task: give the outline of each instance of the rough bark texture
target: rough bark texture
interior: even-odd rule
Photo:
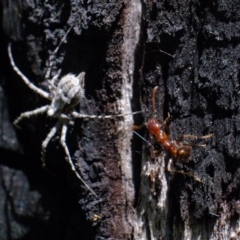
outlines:
[[[1,158],[0,217],[0,239],[185,239],[237,239],[240,234],[240,204],[239,200],[240,176],[240,159],[239,148],[240,114],[239,107],[240,5],[239,1],[144,1],[136,0],[94,1],[13,1],[1,0],[1,25],[0,94],[0,154]],[[163,149],[158,157],[153,154],[153,148],[160,147],[149,135],[146,129],[141,132],[152,145],[150,147],[135,136],[132,141],[133,116],[128,115],[120,119],[101,120],[87,119],[75,121],[74,126],[69,126],[67,142],[76,168],[89,186],[97,193],[98,197],[91,195],[75,177],[64,158],[64,153],[56,136],[49,145],[47,151],[47,172],[42,169],[40,159],[41,143],[55,122],[43,115],[22,121],[20,130],[13,129],[11,122],[22,112],[34,109],[47,103],[28,88],[12,69],[6,51],[8,42],[12,42],[14,58],[18,67],[33,83],[42,88],[46,88],[45,75],[50,55],[70,27],[73,28],[53,60],[52,75],[62,68],[62,74],[86,72],[86,96],[88,101],[81,106],[82,113],[103,115],[107,114],[128,113],[141,107],[144,119],[135,118],[138,125],[147,120],[151,114],[151,93],[154,86],[159,86],[157,94],[157,116],[160,121],[164,121],[169,111],[172,116],[170,124],[171,138],[176,139],[183,134],[205,135],[213,132],[213,138],[205,142],[206,148],[193,146],[190,162],[186,164],[174,163],[174,169],[192,174],[202,180],[198,182],[188,175],[168,173],[166,168],[171,155]]]
[[[142,167],[141,199],[138,209],[139,214],[138,223],[144,222],[137,239],[239,239],[239,135],[239,29],[239,1],[227,1],[223,2],[217,1],[208,2],[186,1],[182,2],[174,1],[146,1],[144,14],[145,18],[145,46],[144,50],[145,56],[141,70],[142,80],[142,89],[146,89],[149,95],[149,86],[159,85],[161,89],[159,93],[159,117],[162,121],[167,115],[167,111],[171,113],[172,119],[170,126],[172,136],[176,138],[184,134],[204,135],[210,133],[214,134],[212,139],[206,148],[193,147],[192,160],[189,164],[181,165],[176,165],[176,168],[192,173],[201,179],[200,183],[189,177],[176,174],[171,177],[164,169],[169,155],[150,160],[148,153]],[[173,55],[173,57],[160,53],[159,49]],[[145,104],[149,109],[149,102],[144,99]]]

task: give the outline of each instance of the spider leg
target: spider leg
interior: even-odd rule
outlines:
[[[15,72],[20,76],[27,86],[35,92],[39,94],[41,96],[47,99],[48,99],[52,100],[50,98],[50,94],[41,89],[37,87],[29,81],[29,80],[19,69],[16,65],[13,59],[11,48],[11,43],[9,43],[8,48],[8,53],[10,60],[10,62]]]
[[[14,122],[14,125],[18,127],[18,123],[24,118],[28,118],[32,116],[40,114],[46,112],[49,106],[47,105],[42,107],[41,107],[34,110],[22,113]]]
[[[141,113],[143,111],[140,111],[129,113],[114,115],[103,115],[101,116],[97,115],[93,115],[81,114],[75,111],[73,111],[72,114],[73,118],[90,118],[105,119],[114,119],[112,118],[122,117],[128,115],[133,115]]]
[[[45,155],[47,146],[50,141],[59,129],[61,125],[60,121],[58,121],[52,129],[51,129],[46,138],[42,143],[41,150],[42,148],[41,154],[42,152],[42,159],[41,157],[42,162],[42,166],[45,168],[46,168],[45,159]]]
[[[89,187],[78,173],[72,161],[68,148],[66,144],[66,139],[67,127],[67,123],[66,120],[63,124],[62,129],[60,142],[63,147],[67,157],[67,159],[70,165],[72,170],[75,174],[76,176],[84,185],[93,195],[97,197],[96,193]]]
[[[55,75],[57,76],[53,78],[55,79],[49,80],[50,79],[51,69],[53,65],[52,63],[53,59],[61,46],[64,42],[67,36],[73,27],[74,26],[70,27],[64,36],[61,40],[58,46],[57,47],[50,56],[49,59],[49,64],[48,69],[46,73],[45,78],[46,79],[50,82],[54,83],[55,80],[59,77],[61,72],[58,71],[57,75]]]
[[[55,82],[59,77],[61,73],[61,68],[54,77],[50,80],[48,80],[49,85],[48,88],[49,86],[49,91],[52,93],[57,91],[57,87],[55,86]]]

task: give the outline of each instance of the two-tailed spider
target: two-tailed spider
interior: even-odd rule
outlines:
[[[158,144],[170,154],[172,158],[169,161],[167,169],[168,172],[184,174],[194,178],[196,181],[200,181],[200,179],[192,174],[181,171],[174,170],[172,169],[173,161],[178,162],[185,163],[189,162],[192,150],[192,145],[183,141],[183,139],[189,138],[190,139],[207,139],[212,137],[212,133],[208,135],[199,137],[194,135],[183,135],[176,140],[171,140],[169,125],[170,115],[169,113],[166,120],[161,124],[155,117],[156,113],[156,109],[155,105],[156,93],[158,88],[157,86],[153,88],[152,97],[152,114],[147,122],[139,126],[133,126],[133,131],[141,128],[145,125],[148,131],[155,141]],[[205,146],[203,145],[195,145],[198,146]]]
[[[45,155],[47,147],[50,141],[58,131],[61,131],[60,142],[64,150],[68,162],[75,175],[82,183],[93,195],[97,196],[95,192],[87,185],[75,167],[70,154],[66,141],[68,126],[74,119],[82,118],[93,119],[112,119],[118,117],[122,117],[126,115],[132,115],[140,112],[117,114],[119,115],[105,115],[101,116],[97,115],[89,115],[80,113],[75,110],[75,106],[79,105],[82,102],[86,101],[84,90],[85,82],[85,72],[82,72],[77,75],[71,73],[60,77],[61,71],[59,70],[57,74],[50,80],[50,75],[52,64],[52,60],[71,29],[70,28],[57,47],[49,59],[49,68],[46,74],[45,79],[48,85],[48,92],[34,85],[20,70],[15,63],[12,55],[11,44],[8,47],[8,55],[13,69],[20,77],[26,85],[28,87],[34,92],[46,99],[50,101],[50,104],[23,113],[13,122],[16,127],[23,119],[45,113],[49,117],[57,119],[57,123],[52,128],[45,139],[42,143],[42,166],[45,167]]]

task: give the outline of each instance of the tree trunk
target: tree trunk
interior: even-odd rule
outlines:
[[[13,1],[1,0],[2,16],[1,72],[1,85],[3,89],[1,109],[1,136],[0,141],[1,166],[0,211],[0,239],[152,239],[238,239],[240,234],[239,207],[240,162],[239,147],[239,69],[239,1],[224,2],[172,1],[140,1],[136,0],[94,1]],[[50,63],[53,77],[61,68],[61,76],[71,73],[77,75],[82,72],[86,72],[85,87],[86,101],[76,108],[78,112],[90,115],[107,115],[128,114],[123,117],[107,119],[79,119],[68,127],[67,143],[74,165],[85,182],[97,195],[92,195],[77,178],[65,159],[65,154],[59,142],[59,134],[50,142],[46,152],[46,172],[41,166],[41,144],[57,120],[41,115],[23,120],[20,124],[21,129],[12,128],[11,123],[22,113],[50,103],[27,87],[11,66],[7,53],[7,45],[11,41],[13,57],[17,67],[38,87],[47,91],[46,73]],[[198,136],[213,134],[213,138],[187,142],[183,144],[193,147],[189,163],[178,162],[145,128],[139,132],[148,142],[143,141],[132,133],[133,117],[130,113],[141,108],[143,117],[135,116],[135,124],[139,125],[154,117],[162,123],[170,112],[170,138],[183,141],[180,136],[187,134]],[[152,113],[152,89],[157,85],[156,116]],[[70,30],[51,62],[50,57],[69,29]],[[173,161],[172,172],[168,171],[169,161]]]

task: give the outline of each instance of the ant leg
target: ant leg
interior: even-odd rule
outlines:
[[[42,163],[42,167],[46,169],[45,158],[46,149],[48,144],[52,138],[56,133],[59,129],[61,125],[59,120],[52,129],[51,129],[46,138],[42,143],[42,147],[41,145],[42,151],[41,150],[42,155],[42,159],[41,157]]]
[[[199,136],[188,134],[187,135],[183,135],[178,138],[177,141],[178,142],[182,141],[182,140],[187,138],[195,140],[202,139],[208,139],[212,137],[213,135],[214,134],[210,134],[203,136]]]
[[[171,117],[170,113],[168,111],[168,115],[164,122],[165,125],[168,125],[170,121]]]
[[[201,147],[205,148],[206,146],[206,144],[191,144],[191,146],[196,147]]]
[[[11,43],[9,43],[8,48],[8,55],[10,59],[10,62],[14,70],[21,78],[28,87],[41,96],[47,99],[50,99],[51,101],[50,94],[41,89],[37,87],[32,83],[30,81],[19,69],[16,65],[13,59],[11,47]]]
[[[73,172],[74,172],[76,176],[83,184],[93,195],[97,197],[96,193],[89,187],[78,173],[72,161],[68,148],[66,144],[66,139],[67,127],[68,129],[67,124],[67,122],[66,122],[64,123],[63,123],[61,135],[60,142],[63,147],[69,163]]]
[[[28,118],[32,116],[40,114],[46,112],[49,106],[47,105],[42,107],[41,107],[34,110],[23,113],[15,120],[13,124],[17,127],[18,127],[18,123],[24,118]]]
[[[132,129],[133,131],[142,129],[145,125],[145,123],[144,123],[140,125],[139,126],[135,125],[132,126]]]
[[[208,139],[212,137],[214,135],[212,134],[207,134],[209,135],[202,136],[188,135],[184,135],[181,137],[186,138],[190,138],[195,140],[202,139]]]
[[[169,124],[171,117],[170,113],[168,111],[168,116],[167,117],[164,121],[163,124],[165,128],[166,133],[169,135],[170,135],[170,131]]]
[[[180,171],[172,169],[173,162],[171,158],[168,163],[167,170],[169,173],[175,173],[185,175],[193,178],[195,181],[200,182],[201,182],[201,179],[194,175],[193,174],[182,171]]]

